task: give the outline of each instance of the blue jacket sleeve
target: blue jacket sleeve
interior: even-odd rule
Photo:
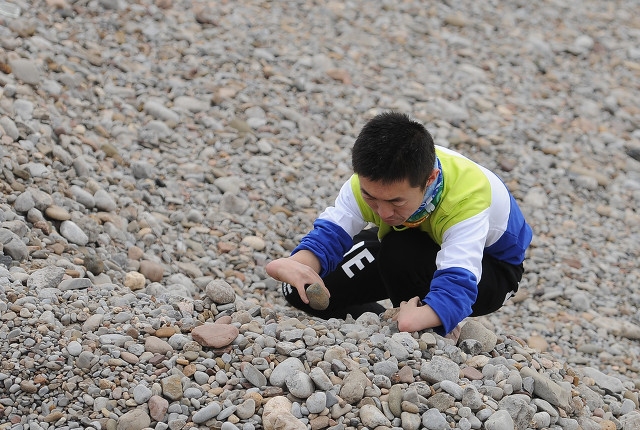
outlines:
[[[292,251],[292,255],[303,249],[311,251],[319,260],[321,265],[321,269],[320,276],[323,277],[334,271],[343,258],[344,254],[352,247],[353,241],[350,235],[341,227],[329,221],[321,219],[317,219],[314,223],[314,229],[305,236],[297,247]]]
[[[457,267],[452,267],[445,269],[436,271],[430,285],[430,291],[422,301],[431,307],[441,319],[442,326],[434,328],[435,332],[443,336],[452,331],[457,325],[461,321],[472,313],[472,306],[477,297],[477,279],[474,274],[465,269]]]
[[[526,250],[532,239],[532,229],[526,222],[522,213],[512,195],[510,195],[510,211],[506,230],[500,239],[490,246],[485,249],[485,252],[498,259],[514,265],[518,265],[522,263],[525,257]]]

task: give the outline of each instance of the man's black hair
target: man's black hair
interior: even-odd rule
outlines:
[[[357,138],[352,150],[352,166],[355,173],[369,180],[388,184],[408,179],[411,186],[425,188],[435,162],[435,149],[432,137],[423,125],[411,119],[408,115],[395,112],[386,112],[378,115],[365,124]]]

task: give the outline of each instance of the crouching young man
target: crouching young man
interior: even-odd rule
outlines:
[[[265,267],[270,276],[283,282],[283,293],[290,304],[315,316],[344,318],[348,313],[355,317],[366,311],[379,313],[385,309],[376,302],[388,298],[399,311],[396,318],[399,330],[411,332],[430,328],[442,335],[449,333],[466,317],[484,315],[496,311],[516,292],[523,273],[523,260],[533,234],[516,202],[504,184],[494,173],[451,150],[434,145],[432,138],[424,126],[403,114],[388,112],[376,116],[365,125],[356,140],[352,152],[353,176],[342,186],[334,206],[326,208],[314,223],[314,229],[304,237],[291,256],[272,261]],[[319,310],[310,307],[305,288],[314,283],[330,298],[327,309]]]

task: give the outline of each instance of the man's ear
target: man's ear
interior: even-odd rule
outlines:
[[[438,168],[434,168],[427,180],[427,187],[431,185],[437,178],[439,173],[440,172]]]

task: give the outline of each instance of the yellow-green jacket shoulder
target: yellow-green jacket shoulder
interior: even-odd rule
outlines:
[[[472,217],[487,209],[491,204],[491,185],[484,171],[478,164],[459,154],[442,147],[436,146],[436,154],[440,162],[443,172],[443,193],[440,201],[436,208],[425,221],[417,227],[429,234],[436,243],[441,244],[443,236],[447,229],[456,224]],[[382,238],[393,228],[382,221],[365,202],[361,193],[358,175],[353,174],[350,184],[360,210],[365,221],[372,223],[379,227],[378,237]]]

